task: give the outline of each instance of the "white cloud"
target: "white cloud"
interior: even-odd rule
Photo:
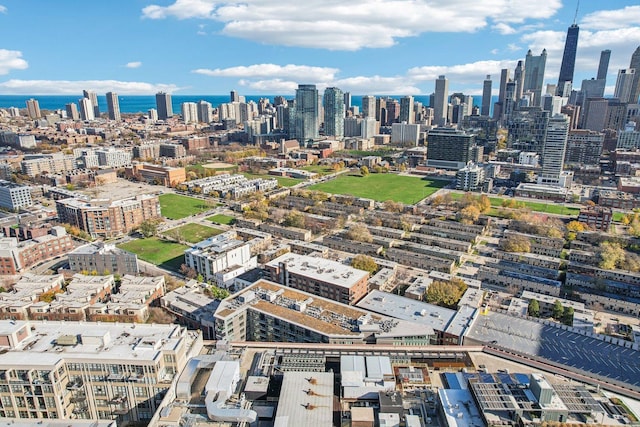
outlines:
[[[252,81],[243,79],[239,81],[240,85],[262,93],[269,93],[290,94],[294,93],[298,85],[295,81],[290,81],[279,79],[273,79]]]
[[[407,77],[416,81],[433,81],[441,75],[445,75],[449,81],[458,84],[476,84],[480,85],[487,75],[493,75],[494,79],[499,76],[503,68],[513,69],[518,61],[514,60],[503,60],[499,61],[493,60],[484,60],[471,63],[448,66],[431,66],[415,67],[408,70]]]
[[[515,52],[521,50],[521,47],[514,43],[509,43],[507,46],[507,50],[511,52]]]
[[[1,5],[0,6],[0,13],[6,14],[7,12],[7,8],[5,6]]]
[[[22,52],[12,50],[0,49],[0,75],[8,74],[12,69],[19,70],[28,68],[28,63],[22,57]]]
[[[640,6],[628,6],[622,9],[612,10],[602,10],[586,15],[579,24],[581,28],[596,30],[607,30],[625,27],[637,26],[640,25]]]
[[[499,33],[503,35],[509,35],[514,34],[518,31],[517,30],[511,26],[505,23],[500,22],[493,26],[493,29]]]
[[[133,61],[135,62],[129,62],[125,65],[127,68],[131,68],[133,69],[138,68],[142,66],[142,62],[138,61]]]
[[[493,55],[497,55],[499,53],[499,49],[495,48],[496,49],[493,49],[489,52]]]
[[[509,24],[519,24],[528,20],[545,19],[555,14],[562,6],[560,0],[484,0],[480,3],[476,0],[432,0],[428,2],[411,0],[354,0],[348,3],[338,0],[305,0],[304,8],[300,7],[299,0],[280,0],[276,2],[261,0],[177,0],[169,6],[149,5],[142,10],[142,17],[152,19],[164,19],[170,17],[181,19],[193,18],[214,20],[223,24],[222,34],[268,44],[321,48],[333,50],[356,50],[367,47],[376,48],[393,46],[399,38],[412,37],[427,32],[474,32],[492,24],[500,31],[516,31]]]
[[[142,82],[128,82],[112,80],[95,80],[77,81],[55,80],[21,80],[13,79],[4,82],[0,82],[0,91],[6,94],[29,94],[40,95],[77,94],[88,88],[99,93],[105,93],[109,91],[114,91],[121,95],[131,95],[155,93],[159,91],[169,92],[174,92],[182,89],[173,84],[157,84]]]
[[[335,75],[339,70],[335,68],[288,64],[283,66],[272,64],[256,64],[248,66],[239,66],[222,69],[198,69],[191,71],[195,73],[215,77],[268,78],[288,79],[291,78],[301,81],[324,81],[334,79]]]

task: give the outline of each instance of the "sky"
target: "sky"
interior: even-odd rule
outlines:
[[[595,77],[601,50],[612,50],[606,93],[612,94],[618,70],[629,67],[630,56],[640,44],[640,5],[637,0],[581,0],[576,18],[576,0],[181,0],[0,0],[0,95],[32,95],[81,94],[83,89],[130,95],[151,95],[159,91],[188,95],[222,95],[236,89],[241,95],[293,94],[298,84],[316,84],[320,90],[333,86],[356,95],[426,95],[433,92],[435,79],[442,74],[448,78],[450,92],[481,95],[485,75],[492,74],[495,95],[502,67],[512,69],[530,48],[535,56],[547,49],[546,83],[556,84],[567,28],[575,19],[580,27],[574,87],[583,79]]]

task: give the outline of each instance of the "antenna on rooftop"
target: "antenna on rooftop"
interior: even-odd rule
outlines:
[[[577,0],[577,2],[576,11],[574,16],[573,25],[576,25],[578,13],[579,7],[579,0]]]

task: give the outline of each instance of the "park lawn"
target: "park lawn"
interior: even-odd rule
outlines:
[[[322,176],[334,173],[337,171],[334,171],[332,167],[327,166],[323,165],[308,165],[310,166],[305,166],[299,169],[301,169],[307,171],[316,173]]]
[[[390,200],[407,204],[413,204],[427,197],[448,184],[448,182],[428,180],[422,178],[386,173],[388,174],[370,174],[366,176],[344,174],[330,181],[313,185],[307,188],[334,194],[345,194],[382,201]]]
[[[172,232],[179,231],[182,238],[186,241],[190,243],[197,243],[204,240],[222,233],[223,231],[219,229],[202,225],[195,223],[189,223],[182,226],[168,230],[163,234],[170,236]]]
[[[163,268],[174,271],[179,271],[180,266],[184,263],[184,252],[190,246],[164,240],[157,237],[135,240],[118,245],[119,248],[123,249],[136,254],[141,259]]]
[[[625,217],[626,213],[622,212],[614,212],[613,215],[613,219],[611,219],[615,222],[621,222],[624,217]]]
[[[290,187],[304,181],[303,179],[296,179],[287,177],[283,177],[265,174],[255,174],[247,172],[242,172],[243,175],[249,179],[261,178],[266,179],[271,179],[275,178],[278,182],[281,187]]]
[[[514,199],[516,203],[521,203],[532,211],[553,214],[569,216],[574,216],[579,215],[580,209],[571,207],[564,206],[563,204],[526,201],[516,199],[493,197],[489,197],[492,207],[497,208],[503,208],[502,204],[505,200],[509,201]],[[450,193],[453,200],[461,200],[465,193],[457,192]]]
[[[221,214],[218,214],[213,216],[206,218],[207,220],[217,224],[230,225],[234,223],[236,219],[232,216],[225,215]]]
[[[176,194],[163,194],[159,196],[161,208],[161,212],[163,216],[169,219],[180,219],[209,210],[221,204],[214,202]]]

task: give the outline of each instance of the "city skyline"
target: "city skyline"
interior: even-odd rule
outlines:
[[[346,8],[342,3],[308,1],[304,7],[284,1],[268,7],[256,2],[217,2],[213,0],[142,0],[138,2],[119,1],[76,5],[35,1],[0,0],[0,33],[4,42],[0,43],[0,94],[15,95],[79,94],[86,89],[102,94],[114,92],[120,95],[153,94],[159,91],[176,94],[224,94],[234,89],[243,94],[294,94],[298,84],[315,84],[320,91],[332,86],[359,95],[416,95],[433,93],[437,77],[444,74],[449,81],[449,91],[481,96],[485,75],[492,74],[494,96],[499,88],[498,77],[502,68],[514,69],[518,60],[524,60],[529,48],[536,56],[545,49],[548,53],[544,84],[557,83],[567,29],[575,20],[580,28],[573,88],[579,87],[579,82],[596,76],[601,50],[611,49],[611,57],[605,94],[612,95],[618,70],[629,67],[631,55],[640,43],[640,7],[632,1],[582,2],[576,16],[576,1],[545,0],[531,4],[525,1],[457,2],[433,1],[429,2],[389,1],[370,2],[360,0]],[[62,28],[73,28],[81,16],[101,17],[94,25],[84,28],[82,37],[70,37],[70,43],[57,47],[41,42],[51,36],[51,22]],[[23,31],[27,21],[30,31]],[[40,13],[33,14],[34,4]]]

